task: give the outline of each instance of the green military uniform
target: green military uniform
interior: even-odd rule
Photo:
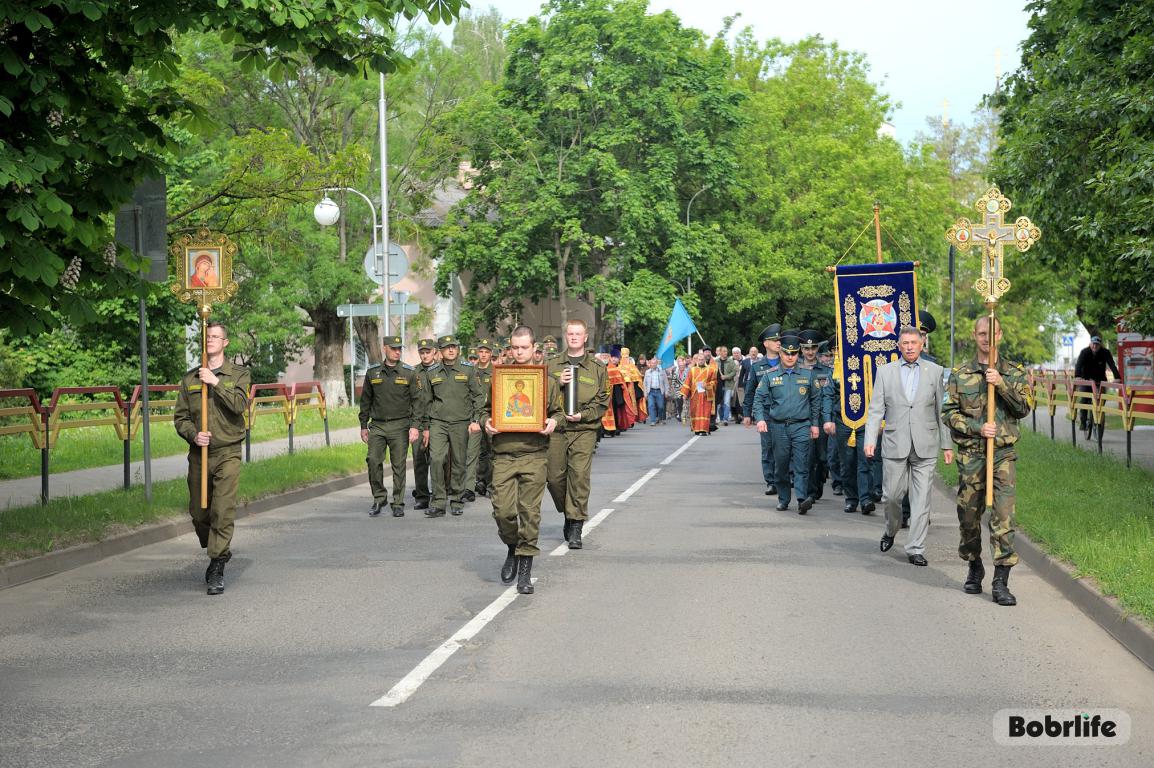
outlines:
[[[766,354],[751,365],[744,395],[745,409],[745,417],[752,419],[752,406],[761,377],[769,370],[779,365],[780,361],[778,357],[769,357],[768,348]],[[765,495],[776,495],[776,471],[772,438],[772,432],[759,433],[762,475],[767,487]],[[766,327],[759,336],[759,341],[763,344],[767,341],[780,339],[781,324],[774,323]]]
[[[492,498],[493,514],[501,540],[518,556],[533,557],[539,555],[538,540],[541,505],[546,485],[550,437],[533,432],[508,432],[492,436],[493,460]],[[546,415],[559,425],[563,420],[563,406],[559,389],[555,381],[549,380],[547,390]],[[491,405],[485,418],[491,418]]]
[[[430,486],[430,455],[429,446],[425,444],[423,438],[412,444],[413,462],[415,485],[413,496],[416,501],[415,508],[419,510],[428,509],[432,498],[432,494]],[[432,339],[420,339],[418,343],[418,350],[431,350],[436,348],[436,342]],[[423,383],[424,379],[423,374],[433,367],[436,363],[429,365],[421,363],[416,366],[416,372]]]
[[[469,434],[467,452],[466,475],[464,487],[467,496],[473,493],[485,494],[492,481],[492,446],[490,436],[483,431]],[[484,368],[478,364],[473,366],[487,398],[491,390],[492,364],[491,360]],[[478,349],[483,348],[492,351],[492,343],[487,339],[480,339],[477,344]]]
[[[403,516],[406,479],[406,463],[409,441],[409,430],[418,428],[421,422],[419,412],[422,402],[420,396],[421,381],[414,367],[399,361],[394,365],[382,363],[367,370],[360,400],[359,420],[361,429],[368,431],[367,466],[370,486],[374,501],[369,514],[376,516],[388,503],[388,494],[384,486],[383,463],[387,450],[392,468],[393,489],[391,507],[393,516]],[[401,336],[389,336],[384,339],[384,345],[395,348],[403,346]]]
[[[953,370],[948,385],[948,398],[943,408],[942,422],[950,429],[957,448],[957,460],[960,483],[957,504],[960,532],[959,556],[971,562],[981,558],[980,520],[985,508],[986,478],[986,439],[980,436],[981,427],[987,420],[987,386],[984,366],[974,358]],[[993,559],[996,566],[1013,566],[1019,561],[1014,546],[1014,524],[1016,443],[1020,437],[1018,420],[1029,414],[1032,408],[1031,395],[1024,369],[1018,364],[999,359],[996,367],[1004,380],[996,389],[995,414],[997,433],[995,439],[994,504],[989,523]]]
[[[551,380],[557,383],[567,366],[575,365],[575,379],[577,386],[577,405],[581,419],[573,423],[563,417],[559,420],[557,429],[549,438],[548,488],[557,510],[565,515],[565,537],[573,549],[582,547],[580,538],[583,521],[588,518],[588,505],[591,483],[591,467],[603,416],[609,405],[608,373],[605,366],[587,353],[578,358],[570,358],[566,352],[548,363],[548,373]]]
[[[820,427],[821,408],[820,391],[816,385],[813,371],[780,365],[762,374],[754,397],[753,418],[756,422],[765,421],[772,435],[776,473],[776,483],[779,499],[777,507],[780,511],[788,508],[792,492],[796,492],[799,500],[799,513],[804,514],[814,503],[808,495],[809,462],[811,445],[810,427]],[[795,336],[782,334],[782,352],[800,350],[800,340]]]
[[[551,335],[547,335],[541,340],[545,355],[545,362],[549,363],[560,355],[558,348],[558,343],[555,337]]]
[[[422,383],[424,404],[422,416],[430,432],[430,448],[433,502],[426,516],[435,517],[443,515],[447,504],[451,505],[452,514],[459,515],[463,511],[469,427],[471,423],[480,423],[487,398],[475,368],[457,359],[451,365],[443,360],[425,372]],[[457,337],[449,335],[440,338],[437,345],[442,349],[459,345]]]
[[[179,435],[190,444],[188,459],[189,512],[201,544],[214,561],[231,557],[230,546],[234,530],[236,497],[242,460],[242,444],[246,433],[245,414],[249,401],[251,378],[249,369],[226,359],[220,367],[212,370],[219,379],[218,385],[209,387],[208,431],[212,434],[208,449],[208,509],[202,509],[200,495],[201,473],[201,448],[194,442],[201,425],[201,381],[198,375],[199,367],[189,371],[181,379],[174,415],[174,426]]]

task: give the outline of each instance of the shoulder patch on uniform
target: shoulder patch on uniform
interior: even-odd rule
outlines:
[[[406,370],[411,371],[415,370],[413,366],[406,363],[401,363],[401,366]]]

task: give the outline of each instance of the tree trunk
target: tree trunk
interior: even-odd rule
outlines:
[[[337,316],[333,308],[320,308],[310,313],[313,324],[314,377],[319,381],[325,393],[326,401],[329,406],[346,405],[350,404],[350,395],[345,391],[347,386],[343,354],[347,321]]]
[[[554,245],[557,262],[557,273],[558,295],[562,329],[569,320],[567,279],[568,261],[571,246],[567,246],[562,250],[560,243],[560,236],[558,232],[554,232]]]

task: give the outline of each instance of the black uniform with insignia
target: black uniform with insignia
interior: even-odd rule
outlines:
[[[773,440],[778,496],[777,510],[787,510],[794,491],[799,499],[798,513],[805,514],[813,505],[814,501],[807,493],[811,439],[811,428],[820,428],[821,404],[812,371],[800,369],[795,363],[788,368],[783,357],[782,364],[763,373],[754,397],[753,418],[773,432]],[[801,342],[795,331],[781,334],[782,353],[799,354]]]

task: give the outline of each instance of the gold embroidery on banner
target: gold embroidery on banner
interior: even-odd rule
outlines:
[[[881,353],[875,355],[874,361],[875,367],[879,368],[884,365],[885,365],[887,361],[885,355]]]
[[[849,377],[848,381],[851,385],[851,389],[855,391],[858,389],[859,385],[862,381],[862,378],[856,372]]]
[[[885,285],[879,286],[867,286],[863,287],[858,290],[858,295],[864,299],[885,298],[894,294],[897,290],[891,286]]]
[[[872,339],[862,343],[860,348],[864,351],[874,353],[892,351],[897,349],[897,344],[895,340],[891,339]]]
[[[855,356],[850,356],[846,361],[846,367],[852,371],[856,371],[860,369],[860,359]]]
[[[862,399],[861,395],[856,393],[850,395],[849,399],[849,403],[852,411],[860,411],[862,403]]]
[[[914,326],[911,309],[912,305],[910,297],[904,290],[900,295],[898,303],[899,307],[899,318],[902,326]]]
[[[851,295],[846,295],[844,302],[844,314],[845,334],[847,343],[851,345],[856,345],[858,338],[858,331],[857,316],[854,299]]]

